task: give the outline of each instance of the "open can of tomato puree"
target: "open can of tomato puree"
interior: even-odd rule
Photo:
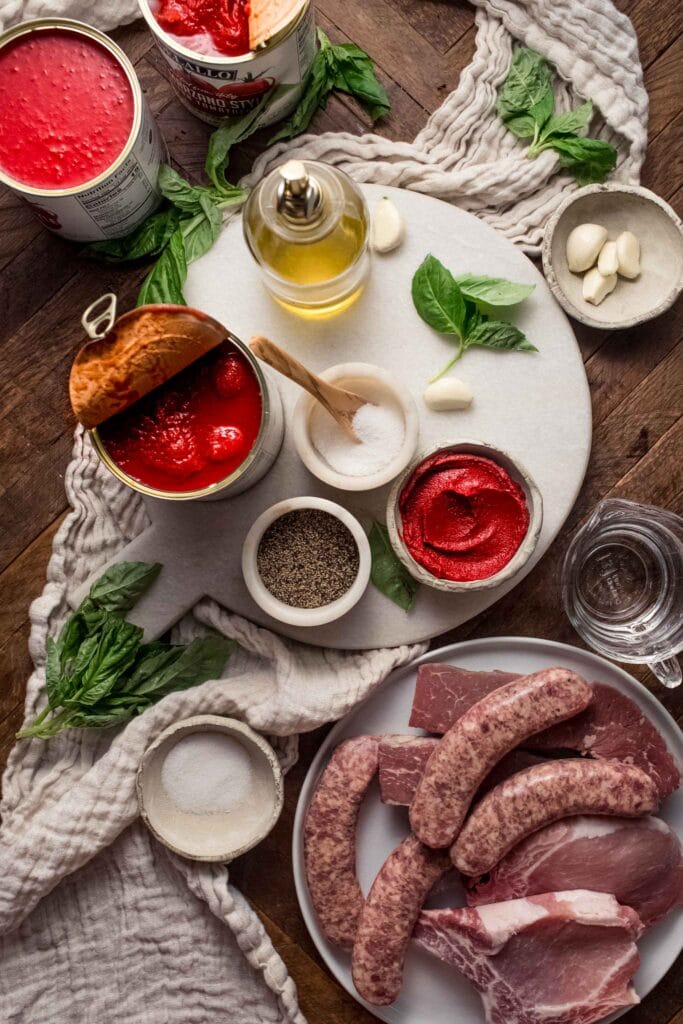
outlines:
[[[184,105],[199,118],[214,125],[228,118],[241,116],[251,110],[271,91],[278,90],[257,122],[262,128],[289,115],[296,107],[316,50],[314,18],[310,0],[232,0],[228,3],[219,3],[214,0],[138,0],[141,11],[154,36],[156,44],[170,68],[174,88]]]
[[[115,298],[110,294],[110,312],[83,321],[92,339],[78,351],[70,376],[70,401],[79,421],[90,430],[91,440],[103,464],[125,485],[147,496],[174,501],[209,500],[237,495],[260,480],[277,458],[283,438],[283,416],[280,395],[248,347],[213,318],[184,306],[150,305],[139,307],[114,320]]]
[[[69,239],[86,242],[123,237],[135,229],[157,207],[161,197],[157,187],[159,167],[165,156],[164,143],[143,96],[135,71],[122,50],[101,32],[80,22],[52,17],[22,23],[0,35],[0,180],[29,204],[38,219],[51,230]]]

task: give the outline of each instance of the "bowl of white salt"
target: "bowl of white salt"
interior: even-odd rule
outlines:
[[[199,715],[175,723],[162,732],[146,750],[137,772],[136,785],[140,812],[144,822],[159,841],[180,855],[198,861],[227,862],[251,849],[272,830],[282,810],[283,786],[281,769],[274,751],[264,739],[240,720],[214,715]]]
[[[323,379],[348,390],[367,400],[355,414],[352,425],[358,441],[354,441],[339,425],[318,401],[304,392],[296,405],[291,423],[292,435],[299,457],[310,472],[324,483],[345,491],[364,491],[383,486],[395,478],[409,463],[416,449],[419,429],[417,408],[411,395],[392,375],[382,368],[371,364],[353,362],[334,366],[320,374]]]

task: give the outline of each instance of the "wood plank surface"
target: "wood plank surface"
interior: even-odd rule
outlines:
[[[132,305],[145,268],[112,268],[85,260],[78,249],[43,230],[24,205],[6,190],[0,190],[0,357],[0,679],[0,765],[4,764],[22,716],[25,681],[32,667],[27,648],[29,603],[41,590],[52,541],[66,510],[63,480],[71,446],[72,423],[65,391],[69,365],[80,336],[79,313],[95,296],[112,289],[119,294],[122,308]],[[594,447],[582,491],[562,533],[532,573],[493,607],[435,643],[505,634],[544,637],[581,645],[561,608],[557,584],[563,557],[572,536],[600,498],[612,494],[681,511],[683,504],[682,448],[683,436],[683,306],[647,326],[610,334],[575,325],[593,397]],[[393,103],[392,112],[375,130],[392,139],[410,139],[456,83],[474,49],[474,10],[467,3],[442,0],[316,0],[318,22],[335,41],[353,40],[371,54]],[[287,778],[285,810],[275,830],[261,846],[231,866],[231,878],[252,902],[297,982],[303,1012],[311,1024],[369,1024],[374,1019],[333,981],[317,953],[298,910],[291,874],[291,833],[298,792],[327,727],[301,738],[300,760]],[[681,165],[683,118],[680,65],[683,60],[683,4],[678,0],[618,0],[617,5],[634,20],[650,99],[649,148],[642,181],[683,212]],[[144,89],[168,143],[174,164],[187,176],[200,181],[209,128],[192,117],[172,93],[166,67],[140,21],[113,33],[135,64]],[[674,967],[642,1004],[628,1013],[629,1024],[683,1024],[683,972]],[[335,97],[313,123],[314,129],[364,132],[368,119],[350,99]],[[680,722],[683,717],[683,694],[663,689],[645,668],[631,669]],[[233,163],[235,175],[244,173],[267,139],[258,136],[240,148]]]

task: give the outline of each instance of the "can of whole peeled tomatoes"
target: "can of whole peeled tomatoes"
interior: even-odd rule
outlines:
[[[161,197],[157,187],[158,172],[166,151],[163,140],[148,108],[132,65],[121,49],[103,33],[81,22],[51,17],[22,23],[0,35],[0,181],[27,202],[43,225],[69,239],[87,242],[123,237],[136,228],[157,207]]]
[[[141,12],[152,32],[157,46],[170,68],[173,86],[183,104],[200,119],[215,125],[228,118],[241,116],[254,108],[267,93],[278,91],[259,118],[259,127],[267,126],[289,115],[295,108],[301,95],[302,87],[316,51],[316,40],[313,10],[310,0],[290,0],[286,7],[292,13],[289,19],[280,17],[271,36],[252,47],[253,35],[248,28],[249,4],[241,4],[244,21],[242,29],[237,25],[237,16],[230,26],[234,36],[226,42],[225,25],[211,26],[213,34],[200,24],[194,33],[187,30],[193,25],[189,18],[182,24],[177,12],[183,5],[165,0],[138,0]]]

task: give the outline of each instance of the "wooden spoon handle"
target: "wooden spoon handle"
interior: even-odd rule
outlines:
[[[348,415],[355,413],[366,401],[342,388],[330,384],[311,372],[290,354],[268,339],[262,336],[256,336],[250,340],[250,347],[254,354],[276,370],[299,385],[318,401],[338,420],[340,413]]]

